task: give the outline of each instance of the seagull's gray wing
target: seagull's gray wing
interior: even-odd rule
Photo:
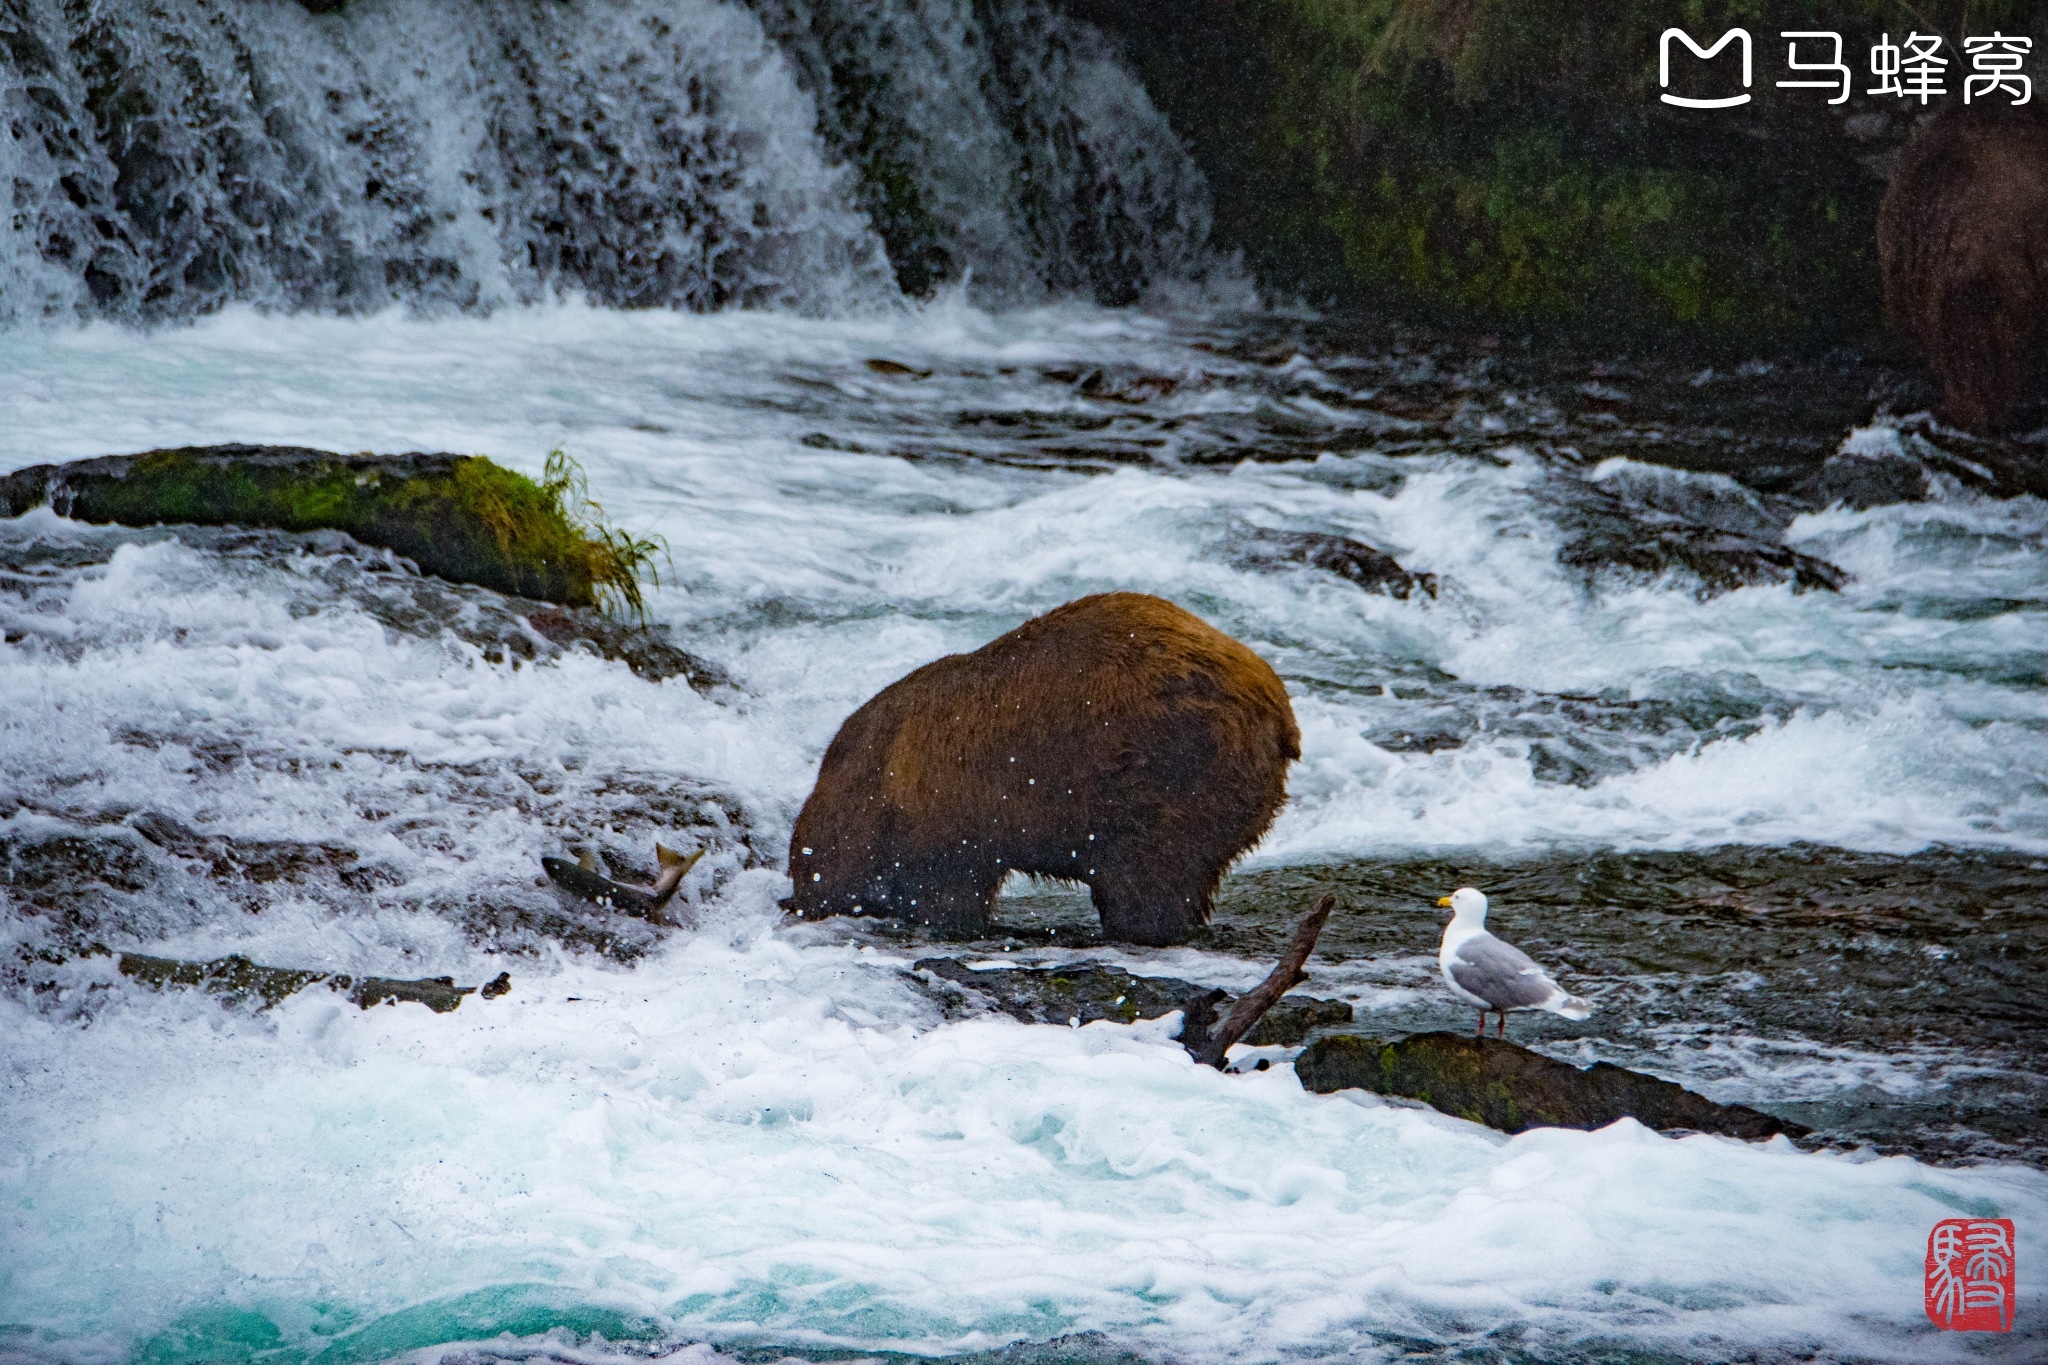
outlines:
[[[1459,946],[1448,970],[1458,985],[1498,1010],[1540,1007],[1558,991],[1556,984],[1525,953],[1489,935],[1478,935]]]

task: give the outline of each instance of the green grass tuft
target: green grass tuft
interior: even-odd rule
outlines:
[[[580,532],[584,571],[600,609],[608,615],[644,622],[646,613],[641,581],[659,587],[660,579],[654,558],[670,559],[666,539],[660,536],[638,537],[610,525],[600,504],[589,497],[587,479],[581,467],[558,446],[547,457],[540,486],[563,517]]]

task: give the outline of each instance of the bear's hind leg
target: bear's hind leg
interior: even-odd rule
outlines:
[[[1102,867],[1088,880],[1105,939],[1147,946],[1164,946],[1185,941],[1208,921],[1212,906],[1212,886],[1184,876],[1160,877],[1154,869],[1114,866]]]

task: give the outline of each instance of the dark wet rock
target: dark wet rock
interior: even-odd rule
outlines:
[[[239,880],[257,884],[303,881],[322,874],[332,875],[346,890],[365,891],[396,883],[397,877],[385,869],[359,866],[359,853],[343,845],[320,842],[253,840],[199,833],[168,815],[151,811],[134,816],[129,823],[145,840],[175,857],[202,865],[198,870],[218,881]]]
[[[1769,542],[1779,542],[1793,517],[1801,510],[1791,499],[1764,494],[1726,475],[1676,469],[1632,459],[1605,460],[1592,471],[1591,480],[1600,490],[1618,499],[1625,507],[1662,515],[1736,535]]]
[[[375,562],[381,551],[361,547],[343,533],[327,532],[294,537],[267,531],[246,536],[258,550],[257,537],[287,541],[270,549],[319,553],[325,561],[315,574],[339,596],[350,598],[384,625],[403,634],[427,639],[447,634],[477,648],[487,663],[551,663],[576,652],[626,664],[635,674],[652,682],[680,678],[700,693],[733,685],[721,669],[678,645],[670,628],[658,623],[637,624],[613,619],[595,608],[564,605],[501,593],[489,588],[412,574],[397,564]],[[180,539],[200,534],[186,529]]]
[[[645,920],[605,913],[573,913],[551,907],[534,906],[505,898],[476,899],[455,912],[466,938],[489,952],[527,956],[551,953],[556,948],[595,953],[627,967],[635,964],[661,944],[663,929]]]
[[[701,693],[734,685],[718,667],[680,647],[668,626],[623,622],[591,607],[567,606],[414,572],[393,553],[333,529],[299,532],[184,524],[83,541],[63,536],[12,535],[0,541],[0,593],[15,597],[22,605],[3,614],[7,642],[29,641],[70,658],[82,657],[83,645],[64,631],[53,605],[82,569],[107,562],[124,539],[172,539],[224,560],[289,566],[299,587],[295,609],[305,614],[343,603],[354,604],[392,631],[426,640],[449,635],[477,649],[492,664],[548,663],[578,652],[622,663],[650,682],[679,677]]]
[[[1153,374],[1113,374],[1096,369],[1083,378],[1076,387],[1083,396],[1103,401],[1136,404],[1171,395],[1178,389],[1182,381],[1178,377]]]
[[[1933,501],[1965,492],[1995,497],[2048,496],[2048,459],[2014,442],[1974,436],[1936,425],[1923,415],[1902,421],[1895,427],[1858,432],[1793,491],[1799,502],[1814,509],[1840,505],[1857,511],[1892,504]]]
[[[229,444],[159,450],[32,467],[0,477],[0,508],[15,517],[43,504],[79,521],[140,527],[163,524],[262,527],[291,531],[338,530],[407,557],[439,577],[569,606],[593,606],[608,592],[638,604],[637,561],[622,556],[617,535],[600,535],[563,501],[574,474],[566,467],[560,480],[541,484],[477,456],[447,454],[345,455],[306,448]]]
[[[476,987],[457,987],[451,977],[409,980],[351,976],[296,969],[261,966],[238,954],[204,962],[193,962],[123,952],[117,963],[123,975],[158,989],[175,986],[200,988],[232,1005],[252,1004],[265,1009],[312,985],[324,985],[366,1010],[378,1004],[421,1003],[437,1013],[452,1012]],[[509,976],[503,975],[491,985],[509,989]],[[488,999],[505,992],[488,988]]]
[[[1384,683],[1362,735],[1388,752],[1440,752],[1462,746],[1478,736],[1511,736],[1528,741],[1530,764],[1539,781],[1590,785],[1711,740],[1740,738],[1791,712],[1794,704],[1772,692],[1751,674],[1675,670],[1647,675],[1639,683],[1651,695],[1634,696],[1628,688],[1608,688],[1597,694],[1549,693],[1497,685],[1482,687],[1454,680],[1417,678]]]
[[[1701,599],[1744,587],[1790,583],[1796,591],[1837,590],[1847,577],[1838,567],[1783,545],[1780,532],[1794,510],[1776,508],[1723,477],[1626,465],[1596,481],[1564,478],[1550,480],[1538,495],[1557,509],[1558,522],[1565,535],[1558,560],[1593,580],[1612,574],[1641,579],[1687,576],[1696,583]]]
[[[1584,1070],[1502,1040],[1432,1032],[1392,1041],[1337,1034],[1312,1043],[1295,1061],[1304,1088],[1319,1094],[1355,1088],[1422,1101],[1445,1113],[1514,1134],[1538,1127],[1598,1129],[1627,1116],[1658,1130],[1707,1132],[1748,1139],[1808,1135],[1808,1128],[1741,1105],[1720,1105],[1673,1083],[1603,1062]]]
[[[345,991],[351,1001],[366,1010],[377,1004],[422,1003],[437,1013],[450,1012],[457,1008],[463,996],[477,992],[477,987],[456,987],[452,978],[446,976],[421,980],[401,980],[372,977],[357,978],[351,983],[349,977],[330,977],[327,983],[335,989]]]
[[[1597,1038],[1598,1056],[1705,1091],[1732,1074],[1784,1076],[1770,1109],[1812,1127],[1831,1144],[1942,1161],[2048,1161],[2048,1013],[2040,1009],[2040,982],[2048,977],[2048,860],[2031,853],[1944,849],[1899,856],[1800,844],[1624,853],[1568,848],[1489,858],[1474,853],[1258,868],[1226,878],[1203,949],[1257,961],[1279,951],[1302,899],[1334,887],[1348,908],[1325,929],[1315,958],[1319,981],[1340,983],[1345,997],[1378,997],[1370,1029],[1384,1038],[1446,1030],[1469,1035],[1475,1015],[1443,990],[1435,954],[1440,927],[1426,906],[1446,889],[1472,884],[1495,898],[1492,927],[1601,1005],[1583,1025],[1543,1015],[1513,1017],[1508,1031],[1546,1052],[1566,1038]],[[1866,1085],[1867,1067],[1909,1079],[1902,1089]]]
[[[1819,508],[1840,505],[1857,511],[1890,504],[1923,502],[1935,494],[1937,485],[1925,463],[1904,453],[1869,455],[1843,453],[1829,458],[1799,489],[1801,496]]]
[[[1416,592],[1434,598],[1439,589],[1435,575],[1408,571],[1391,556],[1365,543],[1329,533],[1281,531],[1259,528],[1238,542],[1236,557],[1241,566],[1256,568],[1274,568],[1297,565],[1329,572],[1367,589],[1405,600]]]
[[[260,1001],[259,1008],[270,1007],[312,984],[328,980],[326,974],[314,971],[263,967],[238,954],[206,962],[192,962],[124,952],[117,961],[121,974],[158,989],[174,986],[197,987],[221,997],[226,1004],[241,1005]]]
[[[62,901],[99,889],[131,894],[143,891],[154,883],[158,872],[147,852],[134,841],[116,834],[79,832],[0,840],[0,856],[4,856],[4,879],[0,879],[10,899],[24,902],[29,909],[60,909]]]
[[[77,955],[97,940],[149,941],[193,928],[204,922],[209,909],[190,893],[179,862],[164,855],[127,827],[117,824],[63,824],[51,829],[42,817],[0,828],[0,913],[32,951],[64,958]],[[227,900],[239,900],[247,885],[238,878],[218,888]],[[0,988],[22,984],[19,978],[9,978]]]
[[[611,912],[560,906],[555,896],[531,886],[482,885],[452,896],[412,891],[401,868],[337,843],[247,839],[196,830],[160,812],[140,812],[116,821],[29,834],[0,827],[0,916],[15,922],[24,959],[18,963],[0,959],[0,994],[30,991],[43,973],[31,960],[56,963],[82,955],[97,941],[147,943],[198,928],[228,909],[261,916],[280,897],[309,898],[341,914],[355,913],[372,894],[381,905],[400,905],[450,920],[485,951],[519,955],[550,954],[563,947],[633,964],[662,941],[660,927]],[[670,828],[693,827],[702,840],[732,847],[721,835],[730,825],[704,821],[704,803],[670,790],[656,795],[619,794],[620,819],[634,836],[645,836],[650,815]],[[613,864],[639,876],[641,870],[616,857]]]
[[[655,623],[637,624],[614,619],[591,607],[568,606],[498,592],[489,588],[414,575],[393,564],[374,564],[375,549],[365,551],[344,535],[330,532],[301,537],[303,549],[328,557],[317,573],[339,595],[351,598],[385,626],[407,635],[429,639],[446,633],[477,648],[489,664],[551,663],[576,652],[626,664],[636,675],[653,682],[679,677],[700,693],[733,685],[720,668],[678,646],[669,627]]]
[[[1184,381],[1179,377],[1110,367],[1059,366],[1044,369],[1040,372],[1047,380],[1072,385],[1081,396],[1096,400],[1128,404],[1139,404],[1174,393]]]
[[[869,358],[864,362],[867,369],[874,373],[885,375],[923,379],[931,377],[933,371],[929,369],[918,369],[900,362],[882,358]]]
[[[1798,592],[1839,589],[1848,576],[1833,564],[1785,546],[1674,518],[1657,516],[1603,521],[1582,528],[1559,550],[1559,562],[1592,576],[1618,571],[1626,575],[1652,579],[1677,574],[1694,578],[1702,599],[1745,587],[1789,584]]]
[[[912,971],[937,988],[940,999],[965,1006],[964,1013],[992,1009],[1029,1023],[1086,1023],[1107,1019],[1127,1023],[1180,1009],[1185,1001],[1205,989],[1174,978],[1136,976],[1095,962],[1043,969],[974,969],[954,958],[926,958],[915,961]]]
[[[677,646],[668,627],[661,625],[634,625],[613,620],[593,609],[536,604],[525,615],[526,624],[559,652],[582,649],[606,659],[625,663],[636,675],[654,682],[679,677],[701,692],[731,684],[729,678],[715,666]]]
[[[1025,1022],[1066,1025],[1108,1020],[1128,1023],[1181,1010],[1206,997],[1211,1009],[1227,1004],[1230,997],[1177,978],[1137,976],[1114,966],[1091,962],[1039,969],[992,968],[978,971],[953,958],[929,958],[916,961],[912,970],[953,1012],[971,1013],[994,1010]],[[1294,1046],[1313,1030],[1352,1021],[1353,1008],[1344,1002],[1289,995],[1274,1004],[1244,1041],[1251,1046]]]

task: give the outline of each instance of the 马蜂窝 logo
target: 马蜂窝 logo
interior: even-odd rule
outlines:
[[[1948,80],[1960,74],[1965,105],[1992,98],[2017,106],[2032,102],[2032,80],[2023,69],[2034,44],[2032,37],[1999,33],[1963,38],[1962,49],[1970,70],[1950,72],[1955,59],[1943,54],[1944,39],[1938,34],[1911,31],[1897,44],[1886,31],[1869,47],[1868,67],[1876,83],[1863,91],[1864,96],[1917,102],[1922,106],[1952,92]],[[1658,48],[1660,99],[1667,104],[1696,109],[1725,109],[1749,103],[1753,72],[1752,36],[1745,28],[1731,28],[1710,46],[1703,46],[1681,28],[1669,27],[1660,36]],[[1829,105],[1847,104],[1852,94],[1853,72],[1845,57],[1843,35],[1831,30],[1780,31],[1788,74],[1803,78],[1771,81],[1776,88],[1830,90]],[[1742,92],[1711,97],[1670,94],[1673,44],[1681,44],[1695,57],[1708,62],[1733,44],[1739,49]],[[1732,86],[1732,71],[1723,63],[1722,89]]]
[[[2010,1331],[2016,1303],[2015,1227],[2010,1219],[1952,1218],[1939,1221],[1930,1232],[1925,1267],[1924,1309],[1932,1323],[1946,1331]]]

